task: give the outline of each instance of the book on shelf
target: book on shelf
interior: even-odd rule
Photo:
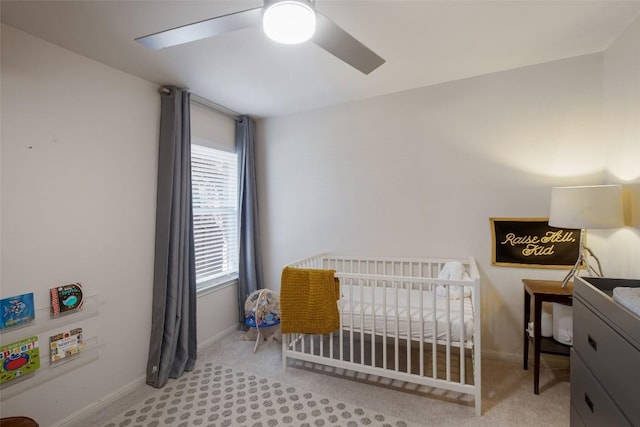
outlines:
[[[51,310],[54,315],[78,309],[83,305],[83,298],[82,285],[79,283],[70,284],[56,287],[50,289],[51,299]]]
[[[34,372],[40,367],[40,355],[37,335],[11,343],[0,346],[0,384],[17,379]]]
[[[27,293],[6,298],[0,299],[0,314],[1,318],[0,323],[0,330],[14,327],[26,324],[35,319],[34,298],[34,293]]]
[[[82,328],[76,328],[69,331],[66,331],[49,337],[50,353],[50,361],[55,362],[72,356],[79,353],[83,348],[83,341]]]

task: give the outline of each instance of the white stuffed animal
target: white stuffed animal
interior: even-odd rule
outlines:
[[[467,280],[469,277],[463,264],[457,261],[450,261],[445,264],[438,275],[438,279],[447,280]],[[464,287],[456,285],[449,286],[449,295],[450,299],[461,299],[461,290],[464,289],[463,296],[468,298],[471,294],[471,287]],[[439,285],[436,290],[436,295],[440,297],[447,297],[447,286]]]

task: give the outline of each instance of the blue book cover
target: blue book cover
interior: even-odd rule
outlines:
[[[0,329],[5,329],[29,323],[35,318],[34,299],[33,293],[24,294],[1,299],[0,300],[0,314],[1,318],[0,323]]]

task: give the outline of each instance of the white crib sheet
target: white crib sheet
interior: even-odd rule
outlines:
[[[432,291],[423,291],[411,290],[409,296],[409,304],[407,304],[407,290],[390,288],[377,287],[373,293],[371,287],[363,287],[361,296],[360,286],[356,286],[342,285],[341,290],[342,297],[339,301],[339,309],[341,313],[343,329],[348,329],[352,326],[354,331],[359,332],[364,322],[364,332],[390,336],[396,336],[396,318],[399,337],[406,338],[409,325],[412,339],[419,340],[432,340],[434,323],[433,314],[434,296]],[[462,311],[464,341],[473,337],[474,322],[471,298],[455,299],[448,299],[435,296],[435,321],[437,332],[437,340],[445,341],[449,329],[451,342],[459,342],[461,333],[460,323]],[[420,301],[421,293],[423,317],[421,322],[420,311]],[[385,305],[386,307],[386,335],[384,329],[385,321]],[[421,335],[421,323],[425,324]],[[398,305],[396,310],[396,294],[398,298]],[[449,308],[448,316],[446,309],[448,302]]]

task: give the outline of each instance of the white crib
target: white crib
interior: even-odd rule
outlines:
[[[340,328],[332,334],[319,335],[297,334],[284,334],[282,342],[283,366],[286,370],[290,358],[411,383],[472,395],[475,401],[476,414],[481,416],[481,372],[480,345],[481,341],[479,275],[474,258],[462,260],[440,259],[411,259],[351,257],[322,254],[290,264],[287,267],[335,270],[340,281],[341,297],[338,302],[340,317]],[[446,280],[437,278],[445,263],[456,260],[463,264],[467,273],[463,280]]]

